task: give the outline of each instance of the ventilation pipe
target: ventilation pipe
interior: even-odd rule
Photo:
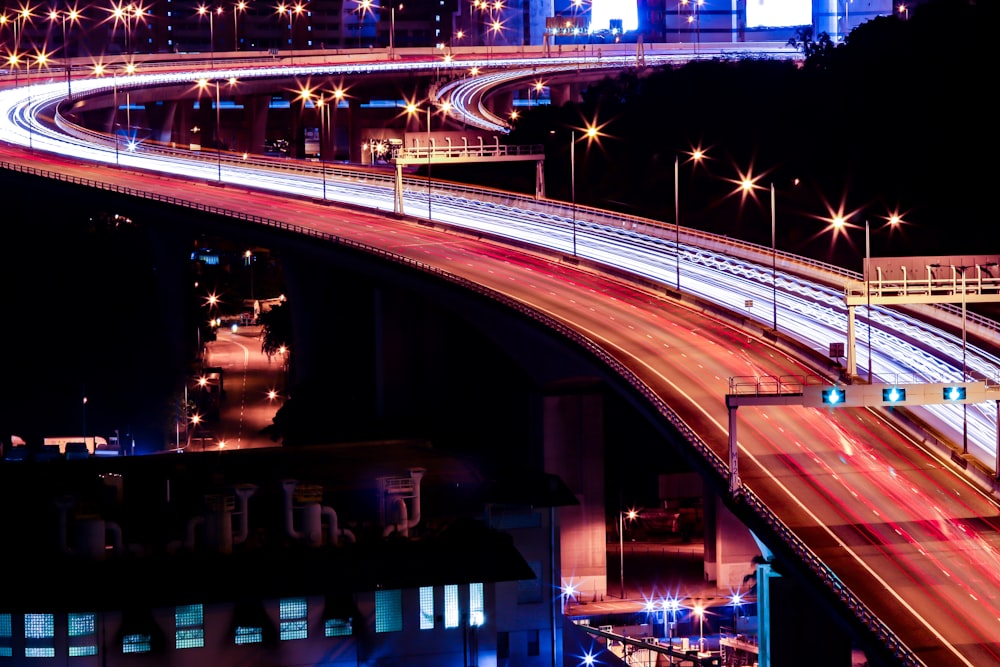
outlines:
[[[239,515],[239,526],[237,531],[233,538],[233,544],[238,545],[244,543],[249,535],[248,504],[249,499],[256,491],[258,487],[252,484],[240,484],[233,488],[236,494],[239,502],[237,511]]]
[[[245,542],[249,534],[248,500],[255,493],[258,487],[252,484],[241,484],[232,488],[235,495],[213,494],[205,496],[207,508],[206,513],[191,518],[186,525],[185,546],[190,552],[195,549],[197,532],[200,527],[203,531],[206,549],[225,554],[231,554],[233,546]],[[238,513],[239,526],[235,534],[233,528],[233,513]],[[239,502],[237,509],[237,498]]]
[[[303,541],[312,546],[322,546],[323,542],[322,520],[325,515],[329,522],[328,543],[332,545],[338,543],[341,535],[353,543],[355,537],[350,530],[340,529],[337,514],[332,508],[321,505],[322,488],[314,485],[299,485],[298,480],[286,479],[281,482],[284,493],[284,512],[286,533],[292,538]],[[296,530],[294,513],[296,500],[299,502],[300,530]]]
[[[59,548],[64,554],[83,557],[93,560],[103,560],[107,556],[109,549],[115,554],[121,554],[123,545],[121,527],[116,523],[107,521],[96,516],[77,517],[73,523],[73,547],[68,542],[69,525],[68,514],[75,501],[72,497],[66,496],[55,501],[58,511],[58,540]]]
[[[421,519],[421,493],[420,488],[421,480],[427,470],[423,468],[410,468],[408,478],[379,478],[379,485],[382,493],[384,520],[385,527],[382,535],[386,536],[394,532],[398,532],[405,536],[409,536],[409,530],[417,525]],[[406,504],[406,499],[411,499],[412,511]]]

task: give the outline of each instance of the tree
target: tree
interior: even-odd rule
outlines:
[[[262,352],[270,359],[283,347],[288,348],[291,337],[291,316],[287,302],[282,302],[260,313],[259,320],[262,326],[261,334],[262,344]]]
[[[789,39],[787,44],[802,51],[805,58],[805,66],[818,69],[825,69],[829,68],[835,45],[827,32],[821,32],[816,40],[813,39],[813,27],[803,27],[796,30],[796,36]]]

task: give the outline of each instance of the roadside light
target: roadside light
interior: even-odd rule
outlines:
[[[905,402],[906,398],[906,389],[894,386],[893,387],[882,389],[882,401],[888,403],[898,403]]]
[[[844,401],[846,394],[844,390],[839,388],[833,387],[835,388],[826,389],[822,391],[822,403],[826,405],[838,405]]]
[[[950,386],[943,388],[943,399],[949,402],[964,401],[966,398],[966,388],[962,386]]]

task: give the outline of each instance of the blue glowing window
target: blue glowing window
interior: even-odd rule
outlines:
[[[377,633],[388,632],[397,632],[402,630],[401,592],[396,590],[376,591],[375,596],[376,607],[375,612],[375,629]]]
[[[68,618],[68,655],[72,657],[97,655],[96,625],[94,613],[69,613]]]
[[[175,610],[175,645],[176,649],[197,648],[204,647],[204,623],[203,608],[201,604],[178,606]]]
[[[434,629],[434,623],[433,587],[421,587],[419,590],[420,614],[420,629],[425,630]]]
[[[124,636],[122,640],[122,652],[126,654],[135,653],[148,653],[151,649],[151,635],[147,634],[130,634]]]
[[[474,627],[482,626],[485,621],[485,613],[483,583],[474,583],[469,585],[469,624]]]
[[[54,614],[25,614],[25,657],[55,657],[54,640]]]
[[[444,589],[445,623],[445,628],[454,628],[459,626],[458,585],[446,585]]]
[[[304,639],[308,638],[308,629],[307,616],[308,610],[306,598],[281,599],[279,605],[280,627],[280,639],[283,641],[287,640]]]
[[[235,633],[235,644],[238,645],[260,643],[263,641],[263,627],[237,626]]]
[[[352,619],[327,619],[324,624],[325,632],[325,637],[339,637],[352,635]]]
[[[12,657],[12,626],[11,613],[0,614],[0,656],[7,657]]]

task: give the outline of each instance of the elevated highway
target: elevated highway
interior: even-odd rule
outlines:
[[[209,159],[115,151],[110,145],[88,146],[34,123],[33,116],[61,95],[37,86],[30,93],[0,97],[17,126],[4,130],[5,149],[4,168],[24,171],[45,167],[39,175],[191,208],[213,208],[237,219],[294,230],[333,243],[358,245],[385,259],[432,272],[541,322],[602,361],[655,419],[682,436],[704,461],[706,476],[727,482],[724,404],[727,378],[737,375],[779,376],[833,368],[824,362],[825,346],[844,332],[843,284],[852,274],[783,253],[778,277],[769,273],[770,250],[643,220],[577,207],[571,219],[565,203],[438,183],[428,195],[424,179],[409,179],[401,218],[343,212],[329,206],[327,198],[378,213],[393,211],[391,177],[333,175],[315,170],[271,170],[264,164],[218,166]],[[978,665],[994,663],[1000,604],[995,598],[998,549],[992,538],[1000,524],[989,471],[982,476],[950,466],[927,432],[955,433],[955,416],[928,410],[921,429],[903,427],[879,411],[829,411],[802,408],[754,416],[739,445],[751,464],[742,473],[744,488],[728,502],[746,523],[783,546],[904,665]],[[880,308],[876,368],[883,374],[904,370],[926,378],[955,371],[956,339],[904,313]],[[980,459],[990,461],[996,425],[989,410],[982,410],[974,438]],[[778,332],[768,331],[768,317],[745,311],[746,300],[768,304],[772,278],[778,281]],[[511,245],[498,260],[492,243],[455,243],[456,228]],[[996,376],[995,350],[973,349],[978,372]],[[297,212],[261,216],[257,212],[290,195]],[[759,336],[765,344],[736,349],[728,330]],[[430,197],[434,204],[434,228],[406,224],[420,215]],[[124,168],[111,172],[94,171],[95,162]],[[461,245],[461,260],[443,248]],[[156,182],[142,176],[151,170],[162,175]],[[364,217],[364,227],[344,221]],[[172,170],[186,175],[174,182]]]

